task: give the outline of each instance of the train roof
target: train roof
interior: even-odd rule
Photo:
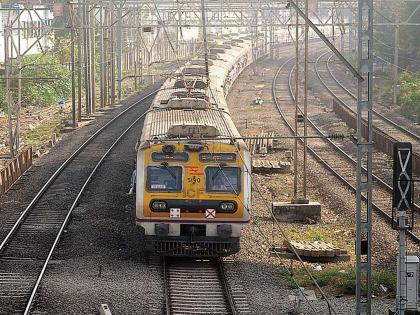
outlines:
[[[225,81],[239,59],[249,54],[245,49],[250,49],[247,42],[235,42],[235,45],[219,44],[214,50],[218,50],[218,54],[208,54],[217,57],[209,63],[210,88],[207,83],[204,59],[199,57],[194,59],[179,70],[174,77],[166,80],[154,100],[150,111],[146,116],[141,139],[141,148],[147,147],[150,141],[163,140],[176,137],[184,139],[183,134],[190,130],[198,130],[200,134],[209,136],[209,141],[231,142],[225,138],[241,137],[230,117],[225,97]],[[245,146],[244,141],[238,140],[239,145]],[[198,135],[194,131],[192,137]]]

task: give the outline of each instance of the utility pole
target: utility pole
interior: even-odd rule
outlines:
[[[82,4],[82,0],[78,0],[78,5],[77,9],[78,17],[78,24],[82,26],[82,28],[79,27],[78,36],[78,58],[77,56],[78,64],[78,105],[77,118],[78,122],[81,122],[82,118],[82,35],[84,31],[83,27],[83,23],[79,23],[82,21]]]
[[[83,22],[82,21],[83,29],[83,47],[84,53],[83,52],[84,77],[85,98],[86,110],[86,114],[88,117],[91,113],[90,100],[89,67],[89,57],[88,36],[89,32],[88,31],[88,27],[87,4],[87,0],[83,0],[83,14],[82,18]]]
[[[6,96],[6,100],[8,107],[8,115],[9,137],[9,147],[11,159],[15,157],[13,127],[13,108],[12,110],[13,105],[13,101],[11,89],[10,75],[11,73],[11,62],[9,53],[10,51],[9,42],[11,35],[11,27],[9,26],[10,18],[10,10],[8,13],[8,21],[4,28],[4,46],[5,60],[4,67],[5,65]]]
[[[205,67],[206,77],[206,81],[208,88],[210,85],[209,69],[208,60],[208,52],[207,39],[206,22],[205,5],[205,1],[203,0],[201,0],[202,21],[203,32],[204,52]]]
[[[20,146],[20,117],[22,102],[22,66],[21,43],[21,15],[19,12],[17,21],[18,25],[18,31],[17,38],[18,36],[17,49],[16,61],[18,80],[17,102],[16,115],[16,125],[15,127],[14,138],[16,154],[19,150]]]
[[[116,97],[115,92],[115,46],[114,42],[115,34],[114,35],[115,29],[112,25],[113,23],[112,24],[113,19],[111,17],[113,16],[112,11],[114,11],[110,9],[109,16],[109,35],[110,33],[109,40],[110,56],[109,60],[110,68],[110,76],[109,80],[110,84],[110,100],[111,104],[115,104]]]
[[[356,176],[357,180],[356,189],[356,314],[371,314],[371,304],[372,294],[371,285],[372,281],[371,270],[371,263],[372,257],[371,253],[372,243],[372,192],[373,136],[372,111],[373,44],[373,0],[358,0],[358,72],[361,77],[358,77],[357,100],[357,119],[356,123],[357,137],[357,161]],[[364,118],[367,122],[367,135],[364,134],[363,123]],[[366,168],[366,175],[362,176],[364,164]],[[366,203],[361,199],[366,197]]]
[[[99,38],[100,60],[100,72],[101,70],[100,77],[100,106],[101,108],[105,107],[105,75],[106,71],[105,60],[104,34],[104,30],[105,26],[104,21],[104,6],[102,2],[101,2],[99,10],[99,17],[100,33]]]
[[[123,1],[119,0],[117,20],[117,26],[118,30],[117,33],[117,63],[118,67],[117,68],[118,72],[117,76],[118,86],[118,102],[122,101],[121,100],[122,92],[122,21]]]
[[[296,14],[295,37],[295,56],[296,60],[295,67],[295,106],[294,133],[295,137],[294,142],[294,192],[293,203],[295,203],[298,197],[298,139],[297,137],[299,133],[298,130],[298,122],[299,90],[299,32],[299,15],[296,9]],[[297,0],[295,5],[299,6],[299,1]]]
[[[396,19],[395,23],[394,32],[394,68],[393,97],[393,104],[396,105],[397,103],[397,98],[398,90],[397,92],[398,78],[398,67],[399,59],[398,61],[399,55],[399,51],[398,47],[399,43],[399,12],[397,12],[396,15],[395,19]]]
[[[90,61],[90,80],[91,102],[91,109],[92,113],[95,113],[96,109],[96,94],[95,65],[95,52],[96,40],[95,33],[96,35],[95,26],[95,19],[94,12],[95,4],[94,4],[90,7],[89,16],[90,26],[89,30],[90,34],[89,33]]]
[[[304,129],[303,162],[303,197],[306,201],[307,197],[307,137],[306,139],[307,133],[307,104],[308,82],[308,60],[309,38],[309,27],[307,22],[305,19],[304,49],[305,50],[304,65]],[[305,0],[305,14],[308,18],[309,16],[308,0]]]
[[[74,12],[74,8],[72,3],[69,3],[70,14],[71,22],[71,52],[70,56],[71,60],[70,59],[71,65],[71,89],[72,109],[72,127],[76,129],[76,103],[75,82],[75,33]]]

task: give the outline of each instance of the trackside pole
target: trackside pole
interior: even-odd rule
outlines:
[[[407,230],[413,227],[413,216],[409,217],[406,211],[412,211],[413,201],[412,159],[412,143],[399,142],[394,144],[393,181],[393,191],[392,214],[393,228],[398,229],[398,234],[399,250],[397,262],[397,284],[396,307],[396,314],[400,315],[404,315],[407,309],[407,272],[406,239],[406,234]]]

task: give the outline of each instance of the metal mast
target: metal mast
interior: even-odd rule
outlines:
[[[356,314],[371,314],[371,243],[372,239],[371,235],[372,227],[371,217],[372,207],[372,149],[373,145],[372,140],[372,88],[373,65],[372,61],[373,49],[373,0],[358,0],[358,71],[362,78],[358,78],[357,126],[357,179],[356,202],[356,294],[357,301],[356,310]],[[362,120],[366,118],[368,125],[367,138],[363,138],[362,129]],[[367,173],[362,175],[362,167],[364,163],[366,165]],[[366,204],[361,200],[364,196]]]
[[[208,56],[208,45],[207,40],[206,23],[205,8],[205,4],[204,0],[201,0],[202,18],[203,36],[204,50],[205,70],[206,74],[207,86],[209,86],[209,75]]]

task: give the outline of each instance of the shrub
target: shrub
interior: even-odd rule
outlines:
[[[399,99],[399,103],[401,107],[403,114],[410,118],[416,121],[420,121],[420,74],[415,74],[403,73],[400,78],[400,83],[401,89]]]
[[[71,86],[70,71],[60,63],[57,57],[50,55],[32,55],[24,57],[23,62],[24,66],[22,70],[22,76],[29,79],[22,79],[22,92],[23,106],[33,105],[34,106],[47,106],[56,103],[61,98],[65,98],[69,96],[71,92]]]

